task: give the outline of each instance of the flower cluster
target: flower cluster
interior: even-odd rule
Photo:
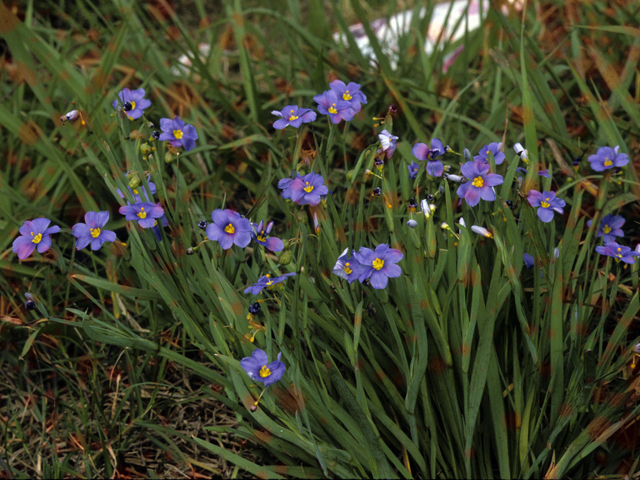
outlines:
[[[283,198],[288,199],[300,205],[306,205],[315,206],[319,204],[323,196],[329,193],[328,187],[324,183],[323,177],[320,174],[310,173],[304,176],[297,174],[295,178],[284,178],[279,181],[278,187],[283,190],[281,194]]]
[[[332,123],[337,124],[343,121],[351,121],[356,113],[361,110],[361,104],[367,104],[366,96],[360,90],[360,85],[352,82],[346,85],[343,81],[335,80],[329,84],[330,89],[318,95],[314,96],[314,101],[318,104],[317,108],[320,113],[328,116]],[[280,111],[275,110],[270,113],[280,118],[274,122],[273,127],[279,130],[290,126],[294,128],[298,128],[304,123],[308,123],[316,120],[316,113],[308,108],[301,108],[296,105],[288,105]],[[393,149],[390,154],[388,152],[389,157],[393,154]]]
[[[403,258],[403,254],[399,250],[390,248],[388,244],[379,244],[374,251],[363,246],[358,252],[352,251],[350,258],[346,248],[337,260],[332,272],[352,283],[357,279],[362,283],[368,279],[373,288],[378,289],[382,289],[386,288],[389,278],[396,278],[400,276],[402,272],[400,267],[396,264]]]

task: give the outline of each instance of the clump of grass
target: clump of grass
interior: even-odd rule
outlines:
[[[293,4],[243,8],[242,2],[227,2],[213,17],[202,2],[194,2],[200,22],[187,24],[165,2],[144,4],[116,2],[102,10],[80,1],[78,20],[56,11],[48,18],[30,9],[22,23],[3,5],[0,28],[13,59],[5,58],[0,134],[9,159],[1,175],[2,287],[8,293],[2,316],[23,353],[7,351],[5,361],[28,374],[12,379],[11,391],[47,398],[47,371],[66,378],[62,386],[67,417],[60,431],[77,446],[62,457],[46,424],[47,405],[23,410],[34,417],[34,436],[25,430],[20,403],[8,403],[5,437],[26,445],[20,456],[37,462],[48,442],[46,461],[25,475],[110,475],[127,464],[125,451],[140,448],[140,433],[182,462],[216,474],[247,472],[256,476],[419,477],[555,477],[634,473],[637,446],[632,440],[638,406],[636,357],[639,266],[621,267],[595,253],[599,220],[607,214],[635,215],[638,184],[633,160],[620,174],[592,174],[585,158],[602,145],[618,146],[634,160],[638,151],[638,114],[633,108],[636,31],[612,24],[611,18],[632,19],[634,5],[621,3],[608,12],[597,2],[578,11],[558,1],[528,9],[524,18],[484,11],[482,27],[455,43],[440,38],[441,49],[427,56],[422,47],[430,13],[417,17],[400,40],[395,69],[371,31],[366,32],[378,59],[375,65],[356,47],[339,3],[333,2],[333,17],[316,16],[313,30],[306,30],[300,10]],[[410,181],[407,172],[413,143],[444,138],[455,153],[467,148],[474,154],[489,142],[523,143],[529,151],[528,165],[505,147],[506,161],[490,168],[504,177],[495,202],[458,206],[457,184],[421,173]],[[292,103],[308,108],[333,78],[359,82],[369,101],[348,126],[333,126],[321,119],[296,131],[272,131],[270,112]],[[255,221],[274,219],[274,234],[285,240],[286,252],[274,256],[256,244],[224,251],[197,226],[217,208],[232,208]],[[340,251],[383,244],[403,251],[402,274],[382,290],[346,281],[331,273]],[[137,172],[145,189],[152,180],[170,225],[160,233],[162,241],[119,218],[116,206],[124,205],[128,172]],[[173,419],[183,399],[167,391],[167,362],[181,366],[200,400],[232,412],[228,422],[185,431]],[[23,221],[44,215],[63,228],[53,251],[18,264],[8,249]],[[75,250],[69,229],[89,210],[110,210],[110,227],[126,245],[108,244],[95,254]],[[333,193],[318,207],[300,207],[284,200],[276,182],[294,172],[319,172]],[[280,351],[288,372],[262,396],[238,363],[259,347],[273,360]],[[177,115],[197,127],[199,138],[195,149],[178,155],[150,137],[160,118]],[[124,86],[145,89],[154,103],[139,122],[112,115],[111,103]],[[544,225],[525,197],[529,190],[553,191],[566,201],[565,214]],[[260,297],[262,309],[247,320],[248,308],[257,298],[242,292],[264,274],[297,274]],[[116,381],[116,394],[107,397],[91,394],[113,388],[114,380],[98,360],[106,351],[128,365],[127,388]],[[380,171],[373,166],[381,128],[401,137],[395,154]],[[427,197],[437,208],[427,216],[410,214],[409,199]],[[56,118],[74,107],[83,111],[85,122],[61,125]],[[20,307],[25,290],[37,295],[37,312],[26,314]],[[188,446],[221,458],[219,465],[183,452]],[[446,73],[441,73],[445,57],[463,43],[465,47]],[[454,174],[464,159],[451,152],[442,158]],[[351,46],[334,43],[326,33],[336,29],[347,36]],[[191,68],[175,71],[180,54],[191,56]],[[472,234],[471,225],[488,228],[491,239]],[[639,234],[633,225],[624,231],[631,246]],[[523,253],[534,256],[532,271],[523,268]],[[563,8],[567,22],[546,22]],[[353,12],[364,20],[364,6],[352,0]],[[153,413],[168,407],[167,424]],[[82,374],[82,356],[90,357],[90,369]],[[198,43],[210,45],[206,58],[199,54]],[[324,3],[312,0],[310,11],[322,11]],[[592,46],[619,44],[608,52]],[[251,448],[233,451],[244,440]],[[549,168],[551,179],[536,175]],[[178,338],[179,349],[164,340]],[[416,230],[405,224],[415,216]]]

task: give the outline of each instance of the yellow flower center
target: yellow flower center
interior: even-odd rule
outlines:
[[[603,232],[606,234],[609,234],[610,233],[612,229],[607,225],[606,224],[603,228]]]
[[[346,101],[348,101],[352,99],[352,97],[349,93],[349,90],[345,90],[347,91],[343,94],[343,99]]]
[[[484,186],[484,181],[482,177],[480,176],[477,177],[473,179],[472,185],[479,188]]]
[[[100,235],[101,231],[101,229],[99,228],[90,228],[91,237],[96,238]]]
[[[335,103],[328,109],[329,113],[333,114],[337,114],[337,109],[335,108],[336,104]]]
[[[141,211],[136,215],[141,219],[145,219],[147,217],[147,213],[144,211],[144,207],[141,207]]]
[[[487,150],[486,152],[487,156],[490,152],[490,150]]]
[[[352,269],[350,267],[350,263],[346,262],[348,263],[345,264],[344,271],[347,275],[352,273]]]
[[[267,377],[271,375],[271,371],[270,370],[267,366],[263,366],[260,371],[259,373],[262,378],[263,378]]]
[[[261,230],[260,234],[257,235],[257,240],[260,242],[264,242],[266,241],[266,237],[263,230],[262,232]]]
[[[372,266],[373,266],[374,269],[379,270],[383,268],[384,264],[384,260],[382,259],[376,258],[373,262]]]
[[[299,118],[297,117],[299,116],[292,115],[294,114],[294,110],[290,110],[291,115],[288,118],[289,121],[293,121]]]
[[[550,207],[549,198],[547,197],[544,202],[543,200],[541,203],[541,207],[545,208],[549,208]]]
[[[224,229],[225,232],[229,234],[234,234],[235,230],[234,226],[230,223]]]
[[[314,188],[313,186],[309,185],[309,182],[306,182],[306,187],[304,187],[304,191],[308,193],[310,193]]]
[[[607,157],[604,162],[604,166],[610,166],[614,163]]]
[[[135,195],[139,194],[138,193],[137,189],[133,189],[133,194]]]
[[[38,244],[42,239],[42,234],[40,233],[34,236],[34,234],[35,233],[31,232],[31,235],[35,237],[32,239],[32,241],[33,243]]]
[[[135,101],[130,101],[129,103],[131,104],[132,110],[136,108],[136,104]]]
[[[173,130],[173,134],[175,138],[179,140],[180,139],[183,137],[183,133],[182,130]]]

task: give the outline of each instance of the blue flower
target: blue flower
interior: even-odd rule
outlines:
[[[100,249],[104,242],[114,242],[116,239],[116,234],[112,231],[106,230],[103,228],[109,219],[109,211],[104,211],[98,212],[92,211],[86,213],[84,217],[86,223],[77,223],[72,228],[72,234],[77,238],[76,243],[77,250],[81,250],[90,244],[93,251]]]
[[[274,252],[278,252],[284,249],[284,243],[279,238],[275,237],[269,237],[269,234],[273,226],[273,222],[269,222],[265,229],[264,222],[261,220],[259,224],[252,224],[253,230],[251,234],[254,240],[259,244]]]
[[[286,370],[284,363],[280,360],[281,353],[278,354],[276,361],[269,363],[267,353],[260,349],[256,349],[251,356],[243,358],[240,363],[242,368],[246,371],[247,375],[254,381],[264,383],[266,387],[276,382],[282,378]]]
[[[622,261],[628,264],[635,264],[635,257],[640,255],[640,253],[636,251],[631,249],[630,247],[618,245],[616,242],[608,242],[603,246],[599,246],[594,249],[600,254],[613,257],[617,262]]]
[[[48,250],[51,246],[51,235],[60,232],[60,226],[48,227],[51,221],[45,218],[37,218],[32,221],[26,220],[19,230],[21,235],[14,240],[12,249],[21,261],[29,257],[37,247],[38,252],[42,254]]]
[[[282,197],[290,200],[301,205],[309,204],[311,207],[319,204],[323,196],[327,195],[329,191],[321,175],[313,173],[310,173],[302,177],[298,174],[294,179],[287,178],[281,179],[278,184],[278,187],[283,190]]]
[[[333,268],[332,272],[351,283],[358,279],[359,275],[361,272],[361,266],[356,257],[355,256],[355,251],[352,251],[350,259],[349,256],[349,248],[346,248],[338,258]]]
[[[418,173],[419,169],[419,164],[415,162],[412,162],[412,163],[408,165],[409,178],[413,180],[414,179],[415,179]]]
[[[350,102],[339,99],[334,91],[330,90],[320,95],[315,96],[314,99],[318,104],[318,108],[319,112],[330,117],[331,123],[338,124],[341,120],[351,121],[355,113],[356,113],[352,107],[352,103]]]
[[[259,278],[258,282],[249,287],[244,290],[244,293],[251,293],[255,295],[259,294],[266,286],[270,288],[274,285],[284,281],[288,277],[297,275],[294,273],[287,273],[278,277],[272,278],[270,274],[265,275]]]
[[[144,109],[148,108],[151,104],[150,100],[144,98],[145,94],[145,89],[131,90],[129,88],[125,88],[117,94],[120,100],[121,101],[115,100],[112,103],[112,107],[117,110],[120,110],[120,104],[122,105],[122,109],[130,120],[138,119],[143,116]]]
[[[591,164],[592,169],[599,172],[616,167],[621,167],[627,165],[629,161],[628,155],[624,153],[618,153],[619,149],[619,145],[614,148],[608,147],[602,147],[598,148],[597,153],[588,157],[588,160]]]
[[[551,222],[554,216],[554,212],[561,214],[563,214],[563,208],[566,204],[564,200],[555,197],[555,192],[539,192],[534,190],[530,190],[527,199],[529,203],[532,207],[538,207],[537,214],[540,220],[545,223]]]
[[[189,151],[195,148],[196,143],[195,142],[198,138],[198,134],[194,126],[187,124],[176,116],[175,116],[173,120],[166,118],[160,119],[160,127],[163,132],[159,137],[159,141],[169,141],[173,147],[183,147],[185,151]]]
[[[354,113],[358,113],[361,109],[361,103],[367,104],[366,96],[360,91],[360,85],[353,82],[346,84],[343,81],[335,80],[330,83],[330,88],[336,95],[340,99],[349,103],[349,106],[353,109]]]
[[[274,129],[283,129],[288,126],[296,128],[300,127],[304,123],[308,123],[316,120],[316,113],[307,108],[300,108],[296,105],[288,105],[281,111],[274,110],[271,113],[281,118],[275,121],[273,125]]]
[[[381,144],[381,149],[377,153],[386,152],[387,159],[390,159],[395,151],[397,143],[399,137],[391,135],[385,128],[378,136]]]
[[[625,222],[624,216],[607,214],[602,219],[597,233],[597,237],[602,237],[604,242],[609,242],[614,241],[615,237],[621,237],[625,235],[621,228]],[[587,226],[591,228],[592,220],[587,221]]]
[[[214,241],[218,241],[222,249],[227,250],[234,244],[241,248],[245,248],[250,243],[253,230],[250,220],[244,218],[237,212],[227,209],[216,209],[211,214],[213,222],[207,226],[206,231],[207,238]]]
[[[493,187],[503,183],[503,179],[501,175],[489,173],[490,165],[480,160],[466,162],[461,167],[461,173],[470,181],[463,183],[458,189],[456,194],[460,197],[464,197],[468,205],[473,207],[478,204],[481,198],[486,201],[494,201],[496,197]]]
[[[390,248],[388,244],[379,244],[374,251],[368,248],[363,247],[355,255],[355,257],[361,265],[361,272],[358,279],[361,283],[368,278],[373,289],[383,289],[387,286],[388,278],[395,278],[400,276],[402,272],[400,267],[396,264],[403,258],[403,254],[399,250]]]
[[[480,160],[485,162],[489,162],[489,154],[493,154],[496,166],[500,164],[504,161],[505,157],[504,153],[500,151],[502,144],[501,142],[494,142],[483,146],[480,150],[478,155],[474,156],[474,160]]]

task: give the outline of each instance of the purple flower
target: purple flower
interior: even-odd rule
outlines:
[[[349,258],[349,250],[347,247],[338,258],[333,268],[332,272],[342,278],[347,280],[350,284],[357,280],[362,270],[362,267],[357,259],[355,255],[355,251],[352,250],[351,254],[351,258]]]
[[[413,180],[414,179],[416,178],[419,168],[419,164],[415,162],[412,162],[412,163],[408,165],[409,178]]]
[[[613,257],[617,262],[622,261],[628,264],[635,264],[635,259],[632,257],[640,256],[640,253],[637,252],[629,247],[619,245],[615,242],[608,242],[603,246],[599,246],[594,249],[600,254]]]
[[[151,104],[150,100],[143,98],[145,95],[145,89],[132,90],[125,88],[117,94],[121,101],[115,100],[112,103],[113,108],[117,110],[123,109],[130,121],[142,117],[144,109],[148,108]]]
[[[20,227],[19,231],[21,235],[13,241],[13,252],[17,253],[19,259],[23,260],[29,257],[37,247],[38,252],[42,254],[48,250],[51,246],[51,239],[50,235],[60,232],[60,227],[56,226],[48,227],[51,221],[46,218],[37,218],[32,221],[28,220]]]
[[[195,127],[189,124],[185,125],[185,123],[176,116],[173,120],[166,118],[160,119],[160,126],[163,132],[159,137],[159,141],[169,141],[173,147],[183,147],[187,151],[192,150],[195,146],[195,140],[199,139]]]
[[[125,216],[126,221],[137,221],[142,228],[151,228],[157,225],[157,219],[163,217],[164,211],[160,203],[142,202],[137,202],[134,204],[120,207],[119,213]]]
[[[273,222],[268,223],[265,230],[263,220],[258,224],[253,224],[253,229],[251,233],[254,240],[261,245],[265,247],[271,251],[276,252],[282,251],[284,247],[284,243],[279,238],[275,237],[269,237],[269,234],[273,226]]]
[[[626,165],[629,161],[628,155],[624,153],[618,153],[619,145],[614,148],[608,147],[602,147],[598,148],[597,153],[588,157],[588,160],[591,164],[592,169],[599,172],[616,167],[621,167]]]
[[[340,99],[346,102],[347,101],[355,114],[361,110],[361,103],[367,104],[366,97],[360,90],[361,85],[351,82],[347,86],[343,81],[335,80],[330,83],[330,88],[336,95]]]
[[[412,147],[412,153],[418,160],[423,161],[429,159],[433,159],[445,153],[446,150],[442,143],[439,139],[435,138],[431,140],[431,145],[430,147],[424,143],[418,143]]]
[[[461,166],[461,173],[470,181],[461,184],[457,191],[458,197],[464,197],[468,205],[473,207],[479,203],[480,198],[486,201],[494,201],[496,197],[493,187],[503,183],[503,178],[499,174],[489,174],[490,165],[481,160],[467,162]]]
[[[378,136],[381,144],[381,151],[386,153],[387,159],[390,159],[395,151],[397,143],[399,137],[391,135],[385,128]]]
[[[541,193],[534,190],[530,190],[527,199],[529,203],[533,207],[538,207],[537,214],[540,220],[545,223],[551,222],[555,212],[563,215],[563,208],[566,204],[564,200],[555,197],[555,192],[547,192],[545,191]]]
[[[266,286],[270,288],[274,285],[284,281],[288,277],[297,275],[294,273],[287,273],[278,277],[272,278],[270,274],[265,275],[259,278],[258,282],[249,287],[244,290],[244,293],[251,293],[255,295],[259,294]]]
[[[350,102],[339,99],[334,91],[329,90],[320,95],[315,96],[314,99],[318,104],[318,108],[319,112],[325,115],[329,115],[331,122],[337,125],[342,120],[351,121],[356,112],[353,109]]]
[[[604,243],[616,240],[614,237],[621,237],[625,235],[621,228],[624,225],[625,221],[624,217],[617,215],[608,214],[602,218],[599,228],[597,232],[597,237],[603,237]],[[591,228],[592,220],[587,220],[587,226]]]
[[[523,259],[526,266],[529,270],[533,268],[535,264],[535,260],[534,260],[533,256],[527,253],[524,253],[523,255]]]
[[[433,161],[429,160],[427,163],[426,170],[428,174],[435,177],[441,177],[444,171],[444,166],[442,162],[438,160]]]
[[[208,225],[206,229],[207,238],[210,240],[218,241],[222,249],[227,250],[234,244],[242,248],[246,247],[250,242],[253,229],[250,220],[246,219],[236,212],[228,209],[216,209],[211,213],[213,223]]]
[[[355,257],[361,265],[361,272],[358,279],[361,282],[368,278],[373,289],[383,289],[387,286],[388,278],[395,278],[400,276],[402,272],[400,267],[395,264],[402,259],[403,255],[399,250],[389,248],[389,244],[381,244],[376,247],[375,251],[364,247],[359,250],[355,255]]]
[[[488,163],[489,159],[489,153],[493,154],[496,165],[502,164],[505,158],[505,154],[500,151],[502,144],[501,142],[494,142],[483,146],[480,150],[478,155],[474,156],[475,161],[481,160]]]
[[[281,111],[272,111],[271,113],[281,118],[275,121],[273,125],[274,129],[283,129],[288,126],[291,126],[298,129],[302,123],[308,123],[316,120],[316,113],[310,109],[306,108],[300,108],[296,105],[288,105]]]
[[[109,211],[104,211],[98,212],[92,211],[86,213],[84,218],[86,223],[81,223],[75,224],[72,228],[72,234],[77,238],[76,245],[77,250],[81,250],[90,244],[93,251],[100,249],[104,242],[112,242],[116,240],[116,235],[113,231],[103,230],[104,225],[109,221]]]
[[[431,147],[430,147],[424,143],[418,143],[413,146],[412,153],[418,160],[422,161],[429,160],[427,164],[427,173],[432,176],[437,177],[443,176],[444,166],[442,162],[438,160],[433,160],[437,157],[445,153],[445,149],[441,141],[435,138],[431,142]]]
[[[278,354],[276,361],[269,363],[267,354],[262,349],[256,349],[250,357],[245,357],[240,361],[241,366],[252,380],[263,383],[266,387],[276,382],[282,378],[286,369],[284,363],[280,361],[281,353]]]
[[[314,206],[319,204],[322,196],[327,195],[329,190],[324,184],[323,178],[320,174],[310,173],[302,177],[299,174],[293,179],[286,178],[279,181],[278,187],[283,190],[282,197],[302,205],[308,204]]]
[[[544,170],[539,170],[538,175],[541,176],[548,178],[551,178],[551,176],[548,169],[542,169]]]

